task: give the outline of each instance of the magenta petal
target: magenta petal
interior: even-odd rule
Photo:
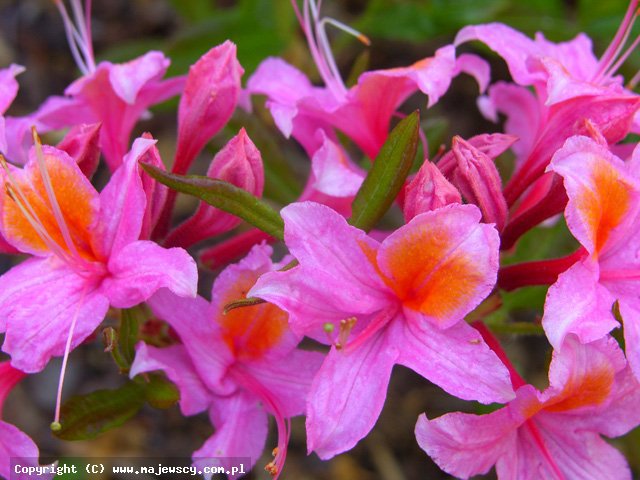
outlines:
[[[338,197],[354,197],[361,185],[365,175],[363,171],[352,162],[345,151],[340,145],[329,138],[323,130],[318,130],[319,134],[322,139],[322,145],[315,153],[312,158],[312,169],[315,180],[313,184],[313,188],[327,195]]]
[[[197,292],[197,267],[194,261],[185,250],[179,248],[165,249],[150,241],[138,241],[129,244],[115,253],[109,260],[108,269],[110,274],[103,282],[101,291],[108,297],[112,305],[118,308],[129,308],[148,299],[160,288],[165,287],[177,295],[183,297],[195,297]]]
[[[210,410],[210,417],[216,431],[204,444],[201,448],[194,452],[192,458],[196,466],[200,467],[219,464],[224,466],[228,469],[235,464],[233,459],[249,459],[250,463],[245,470],[247,472],[253,467],[263,451],[268,431],[267,414],[261,406],[258,399],[245,393],[238,393],[230,396],[217,398]]]
[[[624,456],[600,437],[596,432],[582,431],[579,425],[575,426],[564,415],[546,414],[537,416],[535,422],[539,429],[546,449],[566,478],[586,480],[617,479],[624,480],[631,479],[630,471]],[[543,454],[538,454],[539,471],[533,464],[528,466],[528,471],[538,471],[543,478],[552,478],[553,473]],[[542,478],[538,476],[532,478]]]
[[[98,166],[100,155],[99,145],[100,123],[94,124],[82,124],[73,126],[57,146],[57,148],[64,151],[75,160],[85,176],[90,179],[95,172]]]
[[[634,297],[621,299],[619,302],[620,313],[623,320],[624,330],[625,348],[627,359],[632,370],[637,378],[640,379],[640,302]]]
[[[281,415],[286,418],[306,413],[307,398],[312,380],[323,362],[324,355],[319,352],[313,352],[296,349],[292,351],[285,357],[278,359],[266,359],[265,361],[255,362],[246,367],[251,376],[257,379],[271,394],[281,409]],[[290,368],[293,364],[297,368]]]
[[[141,232],[146,203],[146,198],[139,171],[138,159],[156,144],[155,140],[143,138],[138,138],[133,144],[131,150],[126,156],[121,166],[117,169],[104,189],[100,192],[100,209],[99,220],[101,251],[106,257],[117,252],[129,243],[138,240]]]
[[[53,258],[47,259],[30,259],[15,267],[0,278],[0,318],[6,319],[6,333],[3,350],[11,356],[14,367],[29,373],[37,372],[43,369],[52,356],[59,356],[63,354],[72,321],[76,320],[71,349],[75,348],[94,331],[106,314],[109,304],[107,298],[97,290],[91,279],[78,276],[75,272]]]
[[[146,205],[141,230],[140,239],[145,240],[150,238],[151,234],[159,219],[168,194],[169,188],[151,177],[146,171],[140,170],[142,185],[146,199]],[[166,169],[155,144],[148,149],[139,157],[138,162],[143,164],[151,165],[166,171]],[[144,133],[141,137],[147,140],[154,140],[152,136],[148,133]]]
[[[12,63],[9,67],[0,70],[0,115],[2,115],[9,107],[15,98],[17,94],[19,87],[18,83],[15,79],[16,76],[24,71],[24,67]]]
[[[516,431],[518,424],[510,415],[508,409],[504,408],[490,414],[484,415],[475,415],[460,413],[447,414],[431,421],[424,414],[419,417],[415,429],[416,439],[421,448],[445,471],[459,478],[468,478],[472,476],[487,473],[490,469],[508,450],[510,444],[516,442]]]
[[[293,131],[293,123],[298,113],[297,102],[304,97],[312,93],[313,87],[307,77],[299,70],[279,58],[272,57],[263,61],[255,72],[249,79],[247,83],[247,91],[252,94],[258,94],[267,95],[268,99],[267,106],[270,110],[276,124],[285,137],[289,137]]]
[[[240,91],[240,80],[243,70],[237,60],[235,44],[229,41],[213,48],[199,59],[190,69],[184,92],[181,98],[178,115],[178,143],[176,153],[176,162],[172,171],[180,173],[185,173],[194,158],[200,151],[208,140],[218,132],[227,122],[235,109]]]
[[[221,335],[219,325],[212,320],[209,302],[198,296],[194,299],[177,297],[167,289],[161,289],[152,297],[147,302],[156,316],[165,321],[176,331],[183,343],[189,347],[188,352],[197,371],[203,383],[213,392],[223,395],[227,395],[236,389],[234,383],[224,382],[228,367],[234,361],[226,348],[219,348]]]
[[[438,209],[452,203],[462,203],[462,199],[460,193],[444,176],[436,165],[430,161],[426,160],[414,178],[406,185],[403,211],[406,222],[408,222],[418,214]]]
[[[497,356],[484,342],[479,332],[463,321],[453,326],[443,330],[433,326],[418,313],[405,309],[407,320],[406,325],[399,322],[393,326],[393,341],[395,345],[403,345],[398,359],[398,363],[410,368],[451,394],[466,400],[476,400],[482,403],[506,402],[514,398],[509,373]]]
[[[154,80],[160,80],[171,62],[162,52],[156,51],[150,51],[144,55],[126,63],[110,65],[109,72],[109,79],[114,92],[125,102],[130,105],[136,103],[137,97],[142,88]]]
[[[54,478],[52,474],[39,475],[35,478],[33,475],[21,474],[17,474],[11,470],[12,462],[27,467],[35,467],[39,466],[38,461],[39,453],[38,448],[30,437],[13,425],[0,420],[0,476],[7,479],[18,480],[49,479]]]
[[[136,347],[136,356],[129,373],[130,379],[141,373],[163,370],[169,379],[178,387],[180,394],[180,408],[183,414],[187,416],[196,414],[205,410],[211,405],[212,395],[202,382],[198,373],[195,369],[192,361],[183,345],[176,345],[165,348],[158,348],[150,346],[140,341]]]
[[[399,353],[396,344],[387,342],[384,329],[377,333],[374,337],[352,349],[337,350],[332,348],[314,380],[309,395],[307,419],[308,452],[315,451],[321,459],[327,459],[350,449],[372,429],[384,405],[390,375]]]
[[[598,270],[596,266],[578,262],[559,276],[557,282],[549,288],[547,295],[542,322],[545,332],[550,342],[556,349],[560,349],[566,335],[570,333],[576,334],[582,343],[586,343],[601,338],[619,325],[613,316],[611,309],[614,299],[608,291],[598,283]]]

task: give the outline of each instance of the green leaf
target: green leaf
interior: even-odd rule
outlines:
[[[130,381],[121,387],[113,390],[98,390],[86,395],[74,396],[65,402],[61,410],[61,428],[53,432],[56,437],[65,440],[84,440],[93,438],[111,429],[121,426],[138,412],[145,402],[145,391],[144,387],[134,382]]]
[[[146,401],[153,407],[159,409],[168,409],[177,403],[180,399],[180,394],[178,388],[169,380],[166,377],[158,375],[148,375],[149,382],[144,383],[144,392]]]
[[[203,176],[191,175],[183,176],[170,173],[149,165],[141,164],[147,173],[160,182],[179,192],[190,194],[217,208],[241,218],[250,224],[276,238],[283,240],[284,223],[279,213],[264,202],[250,193],[227,182]]]
[[[351,225],[366,231],[370,231],[391,206],[404,183],[413,163],[416,154],[419,138],[419,112],[415,111],[400,121],[390,134],[381,149],[372,167],[359,190],[352,204],[352,216],[350,220]]]

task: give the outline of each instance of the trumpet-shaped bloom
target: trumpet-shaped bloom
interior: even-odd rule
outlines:
[[[11,459],[24,466],[38,467],[37,459],[39,456],[38,448],[30,437],[13,425],[2,420],[2,411],[4,402],[6,398],[15,385],[23,379],[26,375],[22,372],[14,368],[7,362],[0,362],[0,475],[5,478],[27,479],[33,477],[22,474],[16,476],[16,474],[11,472]],[[46,475],[42,478],[52,478],[53,475]]]
[[[597,126],[610,144],[620,141],[633,127],[634,117],[640,108],[640,96],[624,88],[622,77],[615,73],[637,45],[637,39],[624,51],[624,46],[634,22],[638,0],[630,2],[627,14],[610,46],[599,60],[593,53],[590,39],[582,33],[569,42],[555,44],[546,40],[542,34],[537,34],[533,40],[505,25],[497,23],[465,27],[457,35],[456,44],[478,39],[486,44],[506,61],[516,86],[501,82],[491,88],[488,96],[482,99],[481,105],[485,115],[497,121],[496,110],[507,115],[506,131],[522,138],[514,148],[519,157],[519,167],[504,192],[510,206],[541,175],[556,150],[572,135],[585,134],[584,119],[588,119]],[[534,87],[535,94],[524,87]]]
[[[567,333],[574,333],[585,343],[601,337],[618,325],[612,309],[616,299],[623,322],[627,357],[635,374],[640,376],[640,303],[637,292],[640,286],[640,184],[637,166],[640,160],[640,151],[637,147],[630,163],[625,163],[610,152],[607,146],[586,137],[572,137],[555,155],[549,168],[563,177],[569,200],[565,212],[568,228],[589,254],[559,276],[558,281],[550,287],[547,297],[543,325],[550,341],[558,349]]]
[[[302,13],[298,10],[297,3],[292,1],[308,43],[310,51],[326,87],[315,87],[303,73],[279,58],[269,58],[262,63],[247,83],[247,93],[266,95],[267,104],[278,127],[286,137],[292,136],[300,142],[310,156],[322,145],[316,135],[318,127],[328,131],[337,128],[347,135],[373,160],[387,137],[390,119],[402,103],[417,90],[429,96],[428,106],[433,106],[447,90],[453,77],[462,72],[473,74],[483,91],[489,79],[488,65],[474,55],[463,55],[456,59],[454,46],[447,46],[437,50],[434,56],[417,61],[412,66],[366,72],[360,76],[356,85],[349,89],[344,85],[332,55],[324,30],[324,25],[328,19],[321,19],[315,0],[305,0]],[[366,37],[332,19],[332,25],[337,25],[367,43]]]
[[[300,264],[291,270],[264,274],[249,293],[273,303],[289,313],[292,331],[326,342],[328,337],[333,345],[312,385],[307,410],[308,449],[325,459],[353,447],[373,426],[382,408],[392,367],[396,364],[407,366],[456,396],[488,403],[512,398],[513,394],[505,367],[483,341],[479,333],[462,320],[493,289],[498,265],[498,235],[493,226],[479,223],[481,214],[475,206],[450,205],[438,210],[421,214],[379,243],[360,230],[348,225],[344,218],[326,206],[305,202],[286,207],[281,211],[285,224],[285,242]]]
[[[568,337],[561,351],[554,351],[549,373],[549,387],[541,393],[531,385],[524,385],[517,389],[516,398],[503,408],[487,415],[451,413],[432,420],[421,414],[416,426],[416,436],[419,444],[443,470],[459,478],[465,478],[486,473],[495,465],[499,480],[569,479],[576,480],[631,479],[631,474],[623,455],[599,436],[616,437],[624,434],[640,423],[640,386],[632,375],[616,342],[609,337],[590,344],[582,345],[573,337]]]
[[[33,256],[0,277],[0,331],[6,332],[3,350],[12,356],[12,365],[27,372],[41,371],[50,358],[78,345],[99,325],[110,305],[119,308],[128,308],[145,300],[163,286],[182,296],[196,296],[197,268],[191,257],[183,249],[164,249],[150,241],[139,241],[146,201],[137,162],[156,142],[148,139],[138,139],[105,188],[99,194],[85,177],[75,162],[63,151],[37,143],[30,153],[30,159],[23,170],[7,166],[0,180],[3,195],[0,199],[0,231],[14,247]]]
[[[244,297],[259,276],[281,266],[271,264],[271,247],[260,245],[255,247],[244,260],[225,269],[213,284],[211,304],[200,297],[193,299],[180,299],[167,292],[159,292],[150,299],[149,303],[156,315],[170,324],[180,337],[182,344],[160,349],[139,343],[131,375],[154,370],[163,370],[178,387],[181,394],[180,406],[185,416],[207,411],[216,430],[200,449],[193,454],[194,463],[198,464],[198,459],[228,457],[250,457],[253,466],[263,450],[267,435],[267,413],[275,417],[278,429],[278,444],[274,461],[266,467],[274,475],[279,475],[285,460],[289,433],[288,418],[305,412],[305,402],[311,380],[321,362],[321,354],[295,349],[300,339],[292,333],[287,324],[287,314],[273,305],[265,304],[233,310],[224,315],[223,310],[227,303]]]

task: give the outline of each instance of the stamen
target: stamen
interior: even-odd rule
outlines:
[[[46,191],[54,216],[67,247],[71,253],[77,260],[82,260],[74,243],[58,202],[56,197],[50,177],[46,166],[42,149],[42,143],[34,127],[32,127],[32,133],[34,141],[37,161]]]
[[[600,60],[600,66],[592,80],[597,83],[605,77],[613,74],[620,66],[616,60],[619,56],[631,33],[634,23],[638,16],[637,5],[639,0],[635,0],[631,2],[623,20],[614,38]],[[630,51],[628,50],[624,56],[625,60]],[[615,63],[616,69],[611,67]]]
[[[341,22],[329,17],[321,18],[319,13],[322,1],[304,0],[302,14],[298,7],[297,0],[291,0],[296,15],[305,35],[312,56],[320,74],[327,87],[331,90],[336,97],[343,99],[347,91],[334,58],[325,28],[327,24],[331,25],[353,36],[366,45],[370,45],[370,40],[365,35]]]
[[[334,344],[336,349],[339,350],[343,348],[347,343],[351,332],[357,321],[356,317],[352,317],[340,320],[339,326],[338,339]]]
[[[72,55],[82,73],[85,75],[92,73],[96,69],[90,33],[91,29],[90,14],[91,4],[91,0],[86,0],[86,13],[83,14],[83,10],[79,0],[71,0],[71,4],[75,21],[72,20],[62,0],[54,0],[63,20],[67,38]]]
[[[60,420],[61,404],[62,392],[68,359],[71,348],[72,339],[80,309],[83,303],[86,292],[86,286],[82,292],[70,326],[65,348],[59,381],[56,401],[56,405],[54,421],[51,425],[52,430],[60,430]]]

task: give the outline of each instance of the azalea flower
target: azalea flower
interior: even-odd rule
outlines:
[[[576,480],[631,479],[631,472],[622,454],[599,436],[615,437],[625,434],[640,423],[640,388],[615,341],[609,337],[583,346],[574,336],[568,336],[561,350],[554,351],[549,373],[549,387],[541,392],[531,385],[521,384],[516,391],[516,397],[503,408],[486,415],[451,413],[430,421],[423,413],[418,420],[416,427],[416,438],[422,449],[426,451],[442,469],[456,477],[466,479],[475,475],[486,473],[495,465],[499,480],[569,479]]]
[[[638,0],[632,0],[626,15],[609,47],[600,59],[593,54],[591,40],[583,33],[570,41],[556,44],[547,40],[539,32],[533,40],[506,25],[495,23],[464,27],[456,37],[456,45],[472,40],[482,41],[505,60],[516,85],[500,82],[491,87],[487,97],[481,98],[481,107],[487,117],[497,121],[497,111],[507,115],[506,132],[518,136],[521,140],[513,147],[519,158],[518,168],[504,190],[507,201],[511,206],[530,185],[542,175],[555,151],[572,135],[585,134],[584,118],[588,120],[599,129],[611,145],[623,139],[634,126],[634,118],[640,108],[640,96],[625,88],[618,70],[640,41],[640,36],[624,49],[637,15]],[[534,93],[525,87],[533,87]]]
[[[270,262],[271,248],[265,245],[257,245],[240,263],[227,267],[218,277],[213,285],[211,303],[200,297],[193,299],[178,298],[166,291],[157,293],[148,301],[155,315],[169,323],[179,336],[182,344],[160,349],[140,342],[130,375],[162,369],[178,387],[181,394],[180,407],[185,416],[207,411],[216,431],[193,456],[193,462],[211,465],[212,460],[224,457],[250,457],[253,466],[263,450],[267,435],[267,414],[274,415],[278,430],[278,445],[274,451],[275,459],[265,468],[275,477],[279,476],[285,461],[289,436],[289,418],[304,413],[306,398],[311,380],[321,362],[322,354],[295,349],[300,339],[287,326],[287,314],[273,305],[265,304],[233,310],[225,314],[224,306],[232,301],[243,298],[259,276],[282,266]],[[225,460],[218,460],[226,467]]]
[[[322,144],[316,133],[320,128],[329,134],[336,127],[350,138],[373,160],[387,137],[390,120],[400,105],[412,94],[419,90],[429,96],[428,106],[433,106],[447,90],[453,77],[463,71],[476,76],[482,92],[488,82],[489,73],[488,65],[474,55],[464,55],[456,59],[454,46],[447,46],[437,50],[433,57],[423,59],[407,67],[365,72],[359,78],[356,86],[347,88],[343,82],[330,49],[329,43],[324,29],[328,23],[347,32],[368,44],[368,39],[357,31],[333,19],[320,17],[318,6],[314,0],[304,0],[301,12],[296,1],[291,1],[307,40],[311,54],[325,86],[316,88],[301,71],[278,58],[267,58],[258,68],[247,83],[247,93],[267,95],[267,105],[278,127],[286,137],[294,136],[311,157]]]
[[[627,164],[612,154],[606,145],[587,137],[578,136],[569,139],[554,156],[549,169],[563,177],[569,200],[565,212],[568,228],[586,251],[580,260],[559,276],[557,282],[550,287],[546,300],[543,326],[551,344],[558,348],[569,333],[573,333],[584,343],[600,338],[619,325],[612,309],[616,301],[623,321],[627,359],[636,375],[640,377],[640,305],[638,298],[640,263],[638,256],[640,248],[640,150],[637,146],[631,159]]]
[[[493,226],[479,223],[481,213],[475,206],[450,205],[435,211],[419,214],[380,243],[348,224],[342,216],[325,206],[310,202],[288,205],[281,212],[285,225],[285,243],[300,265],[287,271],[265,273],[248,294],[271,302],[289,313],[292,331],[333,345],[311,386],[307,410],[308,449],[326,459],[351,448],[371,430],[382,408],[391,371],[396,363],[410,368],[454,395],[487,403],[510,399],[513,394],[506,369],[477,332],[461,319],[489,294],[495,282],[498,260],[498,234]]]
[[[9,362],[0,362],[0,475],[5,478],[14,478],[18,480],[32,478],[32,477],[25,474],[16,475],[11,469],[11,460],[26,467],[30,466],[35,467],[39,466],[37,462],[39,455],[38,448],[30,437],[13,425],[2,420],[2,413],[3,405],[10,391],[26,376],[25,373],[12,367]],[[44,475],[43,478],[52,478],[53,475]]]
[[[24,169],[18,169],[6,164],[0,182],[3,194],[0,198],[0,231],[11,245],[32,257],[0,276],[0,332],[6,332],[3,350],[12,356],[12,365],[26,372],[36,372],[44,368],[51,357],[61,355],[78,345],[91,334],[103,319],[110,305],[117,308],[128,308],[141,303],[162,287],[167,287],[179,295],[195,297],[197,281],[197,269],[191,257],[182,249],[165,249],[150,241],[139,241],[146,203],[137,162],[156,142],[149,139],[137,139],[106,187],[99,194],[82,173],[76,163],[64,152],[53,147],[40,145],[39,139],[29,153],[29,160]]]

